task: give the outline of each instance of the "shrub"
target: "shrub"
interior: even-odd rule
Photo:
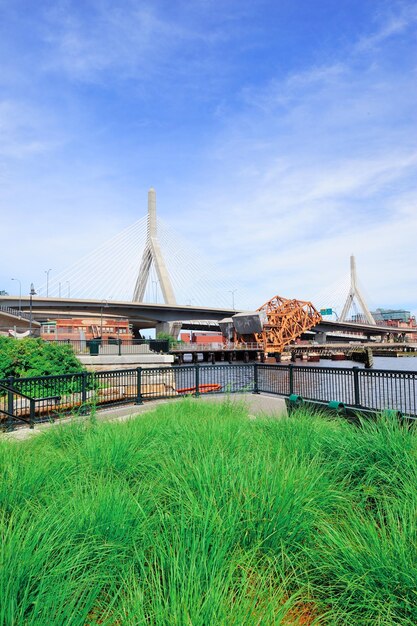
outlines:
[[[10,376],[19,377],[29,377],[64,374],[71,374],[81,372],[84,368],[74,354],[70,345],[59,345],[52,342],[46,342],[38,338],[27,338],[20,340],[4,337],[0,337],[0,380]]]

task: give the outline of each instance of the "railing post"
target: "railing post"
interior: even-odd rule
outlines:
[[[259,384],[258,369],[258,365],[256,362],[253,367],[254,367],[254,385],[253,394],[259,394]]]
[[[293,370],[294,366],[291,364],[288,365],[289,373],[289,394],[290,396],[293,395],[294,391],[294,375],[293,377],[294,372]]]
[[[30,428],[32,429],[34,428],[35,416],[35,400],[32,398],[30,398],[30,413],[29,420]]]
[[[135,404],[141,405],[143,403],[141,391],[141,386],[142,370],[141,366],[136,369],[137,375],[137,384],[136,399]]]
[[[121,356],[121,349],[122,341],[119,337],[118,342],[118,355]]]
[[[355,406],[361,406],[360,397],[359,375],[359,367],[355,366],[352,369],[353,373],[354,389],[354,402]]]
[[[200,367],[198,363],[195,366],[195,397],[199,397],[200,395],[199,384],[200,386]]]
[[[9,414],[7,420],[7,429],[8,431],[13,429],[13,420],[12,415],[14,415],[14,395],[12,391],[7,391],[7,410]],[[7,383],[9,387],[13,387],[14,382],[14,378],[15,377],[11,376],[7,379]]]
[[[86,411],[87,395],[87,372],[82,372],[81,377],[81,391],[82,395],[81,400],[81,412],[83,415]]]

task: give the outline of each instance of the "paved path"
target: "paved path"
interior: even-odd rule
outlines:
[[[287,414],[285,400],[276,396],[265,394],[237,393],[229,395],[222,394],[204,395],[194,400],[199,401],[221,402],[228,401],[243,403],[246,405],[250,414],[249,417],[252,419],[261,414],[267,415],[282,416]],[[115,421],[122,422],[140,415],[154,410],[160,406],[174,401],[181,403],[182,399],[176,399],[159,400],[146,402],[141,405],[126,405],[119,407],[110,407],[96,411],[96,419],[100,421]],[[28,427],[19,427],[15,430],[2,435],[5,439],[21,441],[44,432],[51,428],[76,420],[89,420],[92,415],[78,416],[73,416],[69,416],[52,422],[48,422],[37,424],[32,430]]]

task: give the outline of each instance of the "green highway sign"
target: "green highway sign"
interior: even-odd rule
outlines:
[[[324,316],[332,315],[333,311],[332,308],[329,308],[325,309],[320,309],[320,313],[323,317]]]

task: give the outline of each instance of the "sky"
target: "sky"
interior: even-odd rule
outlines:
[[[0,288],[17,295],[20,281],[22,293],[28,293],[32,281],[40,294],[45,291],[46,269],[51,280],[65,274],[67,268],[146,215],[148,188],[156,188],[158,216],[196,252],[196,264],[210,260],[213,278],[230,286],[223,294],[228,301],[233,296],[237,308],[256,308],[275,295],[312,301],[316,306],[341,308],[348,281],[350,255],[355,254],[360,284],[370,308],[405,308],[417,314],[417,197],[416,40],[417,6],[408,0],[175,0],[0,0],[0,177],[1,247]],[[77,295],[77,280],[72,281],[70,295]]]

